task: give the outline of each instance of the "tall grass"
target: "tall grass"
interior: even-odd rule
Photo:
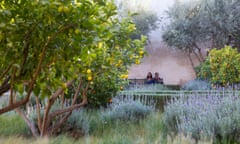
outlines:
[[[36,139],[34,138],[28,138],[20,136],[15,136],[13,135],[5,137],[0,137],[0,143],[3,144],[193,144],[195,143],[193,139],[187,136],[181,135],[177,135],[174,139],[166,138],[168,137],[165,133],[163,128],[164,128],[162,121],[162,113],[156,111],[144,118],[138,122],[134,121],[124,122],[119,121],[114,123],[108,123],[103,126],[99,119],[95,119],[95,122],[99,122],[94,126],[96,126],[94,130],[90,134],[83,136],[78,139],[74,139],[68,136],[63,134],[56,137]],[[198,144],[211,144],[211,141],[199,141]],[[93,116],[91,117],[98,118],[96,111],[92,111]]]
[[[155,112],[146,117],[146,118],[139,121],[138,122],[134,121],[127,121],[129,122],[120,121],[105,123],[100,126],[99,124],[98,129],[97,129],[88,137],[82,138],[82,140],[89,142],[87,143],[108,144],[125,144],[146,143],[160,143],[164,140],[163,137],[162,130],[161,113]]]
[[[16,135],[20,135],[29,136],[31,133],[29,129],[26,125],[25,123],[20,116],[12,112],[10,113],[5,113],[7,114],[0,115],[0,136],[5,136]]]
[[[161,113],[155,112],[146,117],[146,118],[139,121],[138,122],[134,121],[123,122],[123,121],[112,122],[103,124],[102,122],[96,114],[96,112],[93,112],[95,118],[95,129],[90,133],[77,139],[70,138],[66,135],[60,135],[56,137],[53,137],[49,139],[43,138],[45,139],[35,139],[33,138],[27,139],[24,137],[15,136],[14,137],[15,133],[10,136],[12,137],[0,137],[0,144],[8,144],[12,143],[16,144],[16,139],[18,144],[38,143],[49,144],[67,144],[71,143],[82,144],[125,144],[144,143],[159,143],[163,140],[162,135],[162,130]],[[89,122],[92,123],[94,122]]]

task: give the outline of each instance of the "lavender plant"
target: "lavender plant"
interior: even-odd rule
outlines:
[[[174,135],[178,133],[190,134],[196,141],[200,140],[204,137],[205,138],[212,139],[215,143],[219,142],[232,143],[240,143],[239,135],[240,137],[240,102],[239,95],[234,92],[226,95],[221,92],[213,93],[192,95],[187,97],[183,97],[175,98],[170,101],[165,108],[165,111],[163,115],[163,121],[165,126],[168,133],[173,133]]]
[[[77,109],[79,110],[74,110],[70,116],[65,124],[65,129],[78,130],[82,132],[82,133],[86,135],[89,134],[90,128],[90,118],[91,113],[88,113],[86,109]]]
[[[154,111],[154,106],[148,106],[143,104],[138,100],[134,100],[133,97],[129,97],[121,98],[118,97],[114,98],[111,105],[104,111],[101,114],[104,121],[118,121],[116,120],[125,121],[137,121],[143,118],[148,115],[152,112]]]
[[[146,84],[148,85],[144,84],[146,85],[134,85],[128,88],[128,90],[135,91],[156,91],[165,90],[169,90],[169,88],[164,85],[160,84]]]
[[[128,88],[128,89],[118,93],[117,96],[117,97],[122,99],[127,97],[127,98],[131,97],[132,99],[139,100],[142,104],[146,105],[150,105],[155,107],[156,108],[160,110],[163,110],[163,106],[167,100],[171,95],[170,94],[166,95],[162,94],[166,91],[168,91],[170,90],[167,86],[160,84],[149,84],[145,85],[135,85],[131,87]],[[155,96],[157,95],[164,95],[162,96]]]
[[[187,82],[184,86],[183,84],[183,87],[180,89],[185,90],[210,90],[211,88],[211,84],[209,82],[202,80],[196,80],[198,79]]]

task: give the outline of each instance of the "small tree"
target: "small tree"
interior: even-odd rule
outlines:
[[[212,49],[209,54],[209,55],[204,63],[199,67],[198,76],[198,77],[206,79],[208,79],[214,84],[220,84],[224,86],[225,86],[228,84],[239,83],[240,81],[240,62],[239,64],[240,59],[240,55],[237,50],[238,49],[234,49],[229,46],[225,46],[225,47],[219,50],[216,49]]]
[[[0,81],[0,97],[8,97],[8,105],[0,109],[0,114],[13,110],[16,110],[23,118],[31,129],[34,136],[43,136],[53,134],[66,120],[71,114],[72,110],[82,107],[88,103],[88,95],[94,95],[95,83],[107,84],[107,88],[112,88],[115,93],[120,82],[120,75],[127,73],[128,66],[133,63],[139,62],[139,58],[144,52],[143,48],[144,46],[145,38],[137,39],[130,39],[130,37],[135,30],[135,25],[128,19],[122,19],[120,22],[116,17],[116,9],[115,5],[107,0],[101,0],[97,1],[89,0],[79,0],[78,2],[64,1],[41,0],[25,1],[14,1],[2,0],[0,3]],[[37,117],[37,126],[30,120],[23,108],[29,101],[31,97],[35,100]],[[53,109],[53,105],[59,100],[62,105],[57,109]],[[7,91],[11,91],[9,95],[1,95]],[[45,106],[44,110],[40,109],[41,104]],[[68,97],[68,105],[64,104]],[[73,91],[70,96],[69,91]],[[96,98],[95,102],[100,100]],[[78,102],[79,98],[82,101]]]

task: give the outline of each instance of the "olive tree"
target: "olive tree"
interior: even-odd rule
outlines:
[[[205,47],[210,48],[208,49],[216,48],[220,49],[226,45],[231,45],[236,48],[240,49],[239,44],[239,34],[240,16],[238,11],[240,10],[240,2],[236,0],[194,0],[196,1],[181,2],[175,3],[167,12],[170,19],[170,23],[166,27],[163,35],[163,39],[169,46],[174,47],[188,53],[189,57],[192,52],[198,59],[201,63],[204,59],[202,52],[202,48]]]
[[[148,37],[149,37],[150,33],[155,30],[159,28],[160,17],[151,9],[149,8],[151,7],[146,6],[146,3],[151,3],[141,0],[134,0],[130,1],[124,0],[115,0],[115,2],[118,8],[118,15],[121,19],[130,15],[133,21],[136,26],[137,31],[132,35],[132,38],[140,38],[142,34]]]
[[[144,54],[144,46],[145,38],[137,39],[129,39],[136,29],[134,23],[129,19],[121,19],[121,21],[115,16],[117,12],[116,7],[111,1],[105,0],[82,0],[76,1],[34,0],[30,1],[14,0],[11,1],[5,0],[0,1],[0,97],[6,97],[8,101],[6,106],[0,108],[0,114],[13,110],[17,111],[22,117],[30,128],[34,136],[43,136],[53,134],[68,118],[73,110],[82,107],[88,103],[88,95],[93,95],[98,92],[94,91],[96,83],[106,84],[108,88],[115,88],[114,93],[116,90],[116,86],[121,82],[120,75],[127,74],[127,69],[130,64],[140,62],[139,56]],[[37,121],[37,125],[28,117],[24,107],[31,99],[33,99],[36,105]],[[62,105],[56,109],[52,107],[57,101],[61,101]],[[68,105],[63,104],[68,99]],[[43,104],[45,109],[40,109]],[[68,94],[71,89],[71,95]],[[8,95],[3,93],[9,92]]]

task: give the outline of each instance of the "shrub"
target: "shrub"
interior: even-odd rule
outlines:
[[[165,90],[169,90],[169,88],[164,85],[160,84],[147,84],[143,85],[133,85],[133,86],[128,88],[128,90],[135,91],[156,91]]]
[[[218,94],[214,93],[210,93],[207,95],[203,95],[191,96],[187,98],[185,97],[178,98],[172,99],[169,103],[165,108],[165,113],[164,111],[163,118],[164,124],[168,133],[172,133],[176,134],[182,132],[185,134],[190,134],[195,140],[199,140],[203,137],[207,137],[208,139],[212,139],[215,143],[219,142],[236,143],[240,142],[239,138],[240,132],[240,99],[233,94],[222,96],[219,92]]]
[[[64,125],[65,129],[68,130],[78,130],[82,132],[84,134],[89,134],[90,127],[89,122],[90,116],[87,111],[86,109],[80,109],[78,110],[74,110],[71,115],[68,119],[66,123]]]
[[[104,121],[118,121],[116,120],[125,121],[138,121],[143,118],[155,110],[154,109],[152,106],[143,105],[139,100],[135,100],[131,97],[127,97],[123,99],[116,97],[115,99],[114,97],[112,104],[110,104],[109,108],[108,108],[104,111],[103,111],[101,115],[102,115]]]
[[[211,88],[211,84],[206,81],[200,80],[193,80],[188,82],[180,89],[185,90],[210,90]]]
[[[90,86],[91,91],[90,92],[88,95],[88,106],[95,107],[100,108],[98,107],[105,106],[106,106],[109,101],[113,95],[114,95],[118,92],[120,81],[119,84],[116,84],[116,81],[115,81],[111,79],[102,79],[100,80],[96,79],[96,82]]]
[[[160,109],[158,110],[163,110],[163,106],[169,97],[171,97],[171,95],[157,96],[154,95],[156,94],[160,94],[165,93],[161,91],[169,90],[169,88],[164,85],[160,84],[154,84],[156,85],[149,84],[151,85],[135,85],[127,90],[118,93],[118,98],[122,98],[123,99],[126,97],[132,97],[132,99],[134,99],[138,100],[145,105],[149,105],[154,106],[154,107]]]
[[[229,46],[225,46],[224,48],[217,50],[219,49],[213,49],[210,51],[208,56],[205,62],[200,65],[196,70],[197,70],[197,77],[207,79],[212,83],[215,84],[219,84],[223,86],[225,86],[229,84],[239,83],[240,81],[240,74],[239,76],[240,70],[240,62],[239,64],[240,58],[240,54],[237,49],[235,49]]]
[[[72,111],[72,113],[68,118],[66,122],[65,122],[61,128],[60,127],[57,133],[59,136],[59,134],[70,133],[71,131],[82,135],[89,134],[90,127],[89,122],[90,124],[90,120],[92,113],[90,112],[88,112],[86,108],[80,108],[82,109],[77,109]],[[33,105],[33,107],[30,107],[30,110],[28,116],[35,124],[36,126],[37,122],[37,118],[36,109]],[[57,100],[53,105],[51,109],[51,111],[54,111],[58,109],[61,109],[62,106],[61,101]],[[43,117],[43,109],[45,108],[41,108],[40,113]],[[64,105],[64,106],[68,104],[67,101]],[[56,117],[56,120],[52,122],[54,123],[57,119]]]

